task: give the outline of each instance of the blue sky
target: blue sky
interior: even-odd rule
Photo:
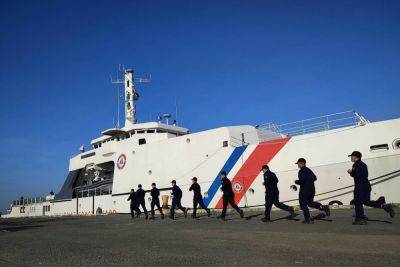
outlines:
[[[355,109],[372,121],[400,117],[399,90],[400,76],[400,1],[59,1],[0,1],[0,8],[0,161],[2,169],[0,176],[0,209],[6,208],[11,200],[20,196],[35,196],[47,194],[51,189],[58,191],[66,176],[68,168],[68,158],[77,153],[79,146],[98,136],[101,130],[112,127],[116,111],[116,87],[110,84],[109,75],[115,73],[119,63],[134,68],[137,75],[152,75],[152,83],[139,86],[138,119],[145,122],[159,113],[174,112],[178,102],[180,121],[193,132],[225,125],[277,122],[281,123],[351,109]]]

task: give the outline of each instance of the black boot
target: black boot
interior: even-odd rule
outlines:
[[[243,218],[244,218],[244,214],[243,210],[240,210],[240,217]]]
[[[330,209],[329,205],[324,205],[323,204],[322,209],[325,213],[328,218],[330,215]]]
[[[295,217],[295,215],[296,215],[293,207],[289,207],[290,218],[291,217]]]
[[[390,217],[394,218],[395,216],[395,212],[392,204],[385,204],[384,203],[383,208],[390,216]]]
[[[367,221],[363,219],[357,219],[351,224],[354,225],[367,225]]]
[[[216,218],[223,220],[221,221],[226,221],[226,220],[225,216],[220,215]]]
[[[207,216],[210,217],[211,216],[211,212],[210,209],[207,209],[206,212],[207,212]]]
[[[314,224],[314,220],[310,219],[307,219],[301,222],[304,224]]]
[[[378,198],[377,201],[378,202],[382,205],[386,204],[386,201],[384,196],[382,196]]]

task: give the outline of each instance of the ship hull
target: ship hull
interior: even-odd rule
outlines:
[[[219,189],[219,172],[225,170],[232,181],[236,202],[243,207],[264,207],[264,188],[261,166],[267,163],[279,178],[280,201],[293,205],[298,205],[298,192],[292,188],[297,177],[298,170],[295,161],[301,157],[307,158],[307,164],[317,176],[316,187],[316,200],[326,204],[349,205],[353,198],[353,178],[348,175],[347,171],[352,165],[348,156],[354,149],[363,152],[363,160],[368,166],[372,188],[371,199],[385,196],[387,202],[400,203],[400,150],[397,143],[400,138],[400,119],[391,120],[341,128],[320,132],[276,139],[260,142],[255,140],[253,129],[249,126],[242,128],[226,127],[164,140],[140,146],[126,142],[113,145],[99,150],[91,157],[76,157],[70,160],[70,171],[82,168],[91,163],[99,164],[111,161],[115,164],[114,174],[111,194],[79,196],[42,203],[51,206],[48,212],[18,214],[19,207],[15,207],[14,216],[73,215],[87,215],[95,213],[101,209],[102,213],[129,213],[128,195],[131,188],[136,188],[140,182],[146,191],[154,181],[162,191],[161,195],[169,195],[170,180],[175,179],[183,192],[182,204],[187,207],[192,207],[192,192],[188,191],[193,176],[198,177],[207,207],[215,209],[221,208],[222,193]],[[150,207],[150,199],[148,193],[145,200],[148,210]],[[227,140],[228,146],[222,145]],[[241,132],[247,133],[241,136]]]

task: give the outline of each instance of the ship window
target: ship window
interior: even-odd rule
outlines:
[[[370,150],[373,151],[388,150],[389,150],[389,148],[388,144],[378,144],[380,145],[376,145],[370,146]]]
[[[154,133],[156,131],[154,130],[148,130],[147,133]]]
[[[162,130],[158,129],[160,130],[157,130],[157,133],[165,133],[167,131]]]
[[[145,138],[141,138],[139,139],[138,140],[138,144],[141,145],[146,144],[146,139]]]
[[[223,141],[223,147],[228,147],[228,141]]]
[[[137,131],[138,135],[140,133],[145,133],[145,131],[143,130],[139,130],[141,131]]]
[[[95,152],[92,152],[81,156],[81,160],[82,159],[90,157],[95,156]]]
[[[129,80],[127,80],[127,87],[129,87]]]
[[[96,144],[94,144],[94,148],[97,149],[98,147],[98,145]]]

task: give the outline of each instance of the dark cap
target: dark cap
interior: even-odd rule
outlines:
[[[221,173],[219,174],[223,175],[227,175],[226,171],[221,171]]]
[[[295,164],[302,163],[306,164],[306,160],[303,158],[299,158]]]
[[[361,152],[357,151],[353,151],[349,156],[348,154],[349,157],[354,156],[358,157],[356,158],[361,158],[362,156]]]
[[[176,180],[173,180],[170,182],[176,184]]]
[[[267,165],[263,165],[261,169],[262,170],[267,169],[265,170],[269,170],[269,166]]]
[[[150,185],[155,186],[156,186],[156,183],[153,183]]]
[[[197,182],[197,177],[193,177],[192,180]]]
[[[143,186],[140,184],[138,184],[138,188],[141,188]]]

